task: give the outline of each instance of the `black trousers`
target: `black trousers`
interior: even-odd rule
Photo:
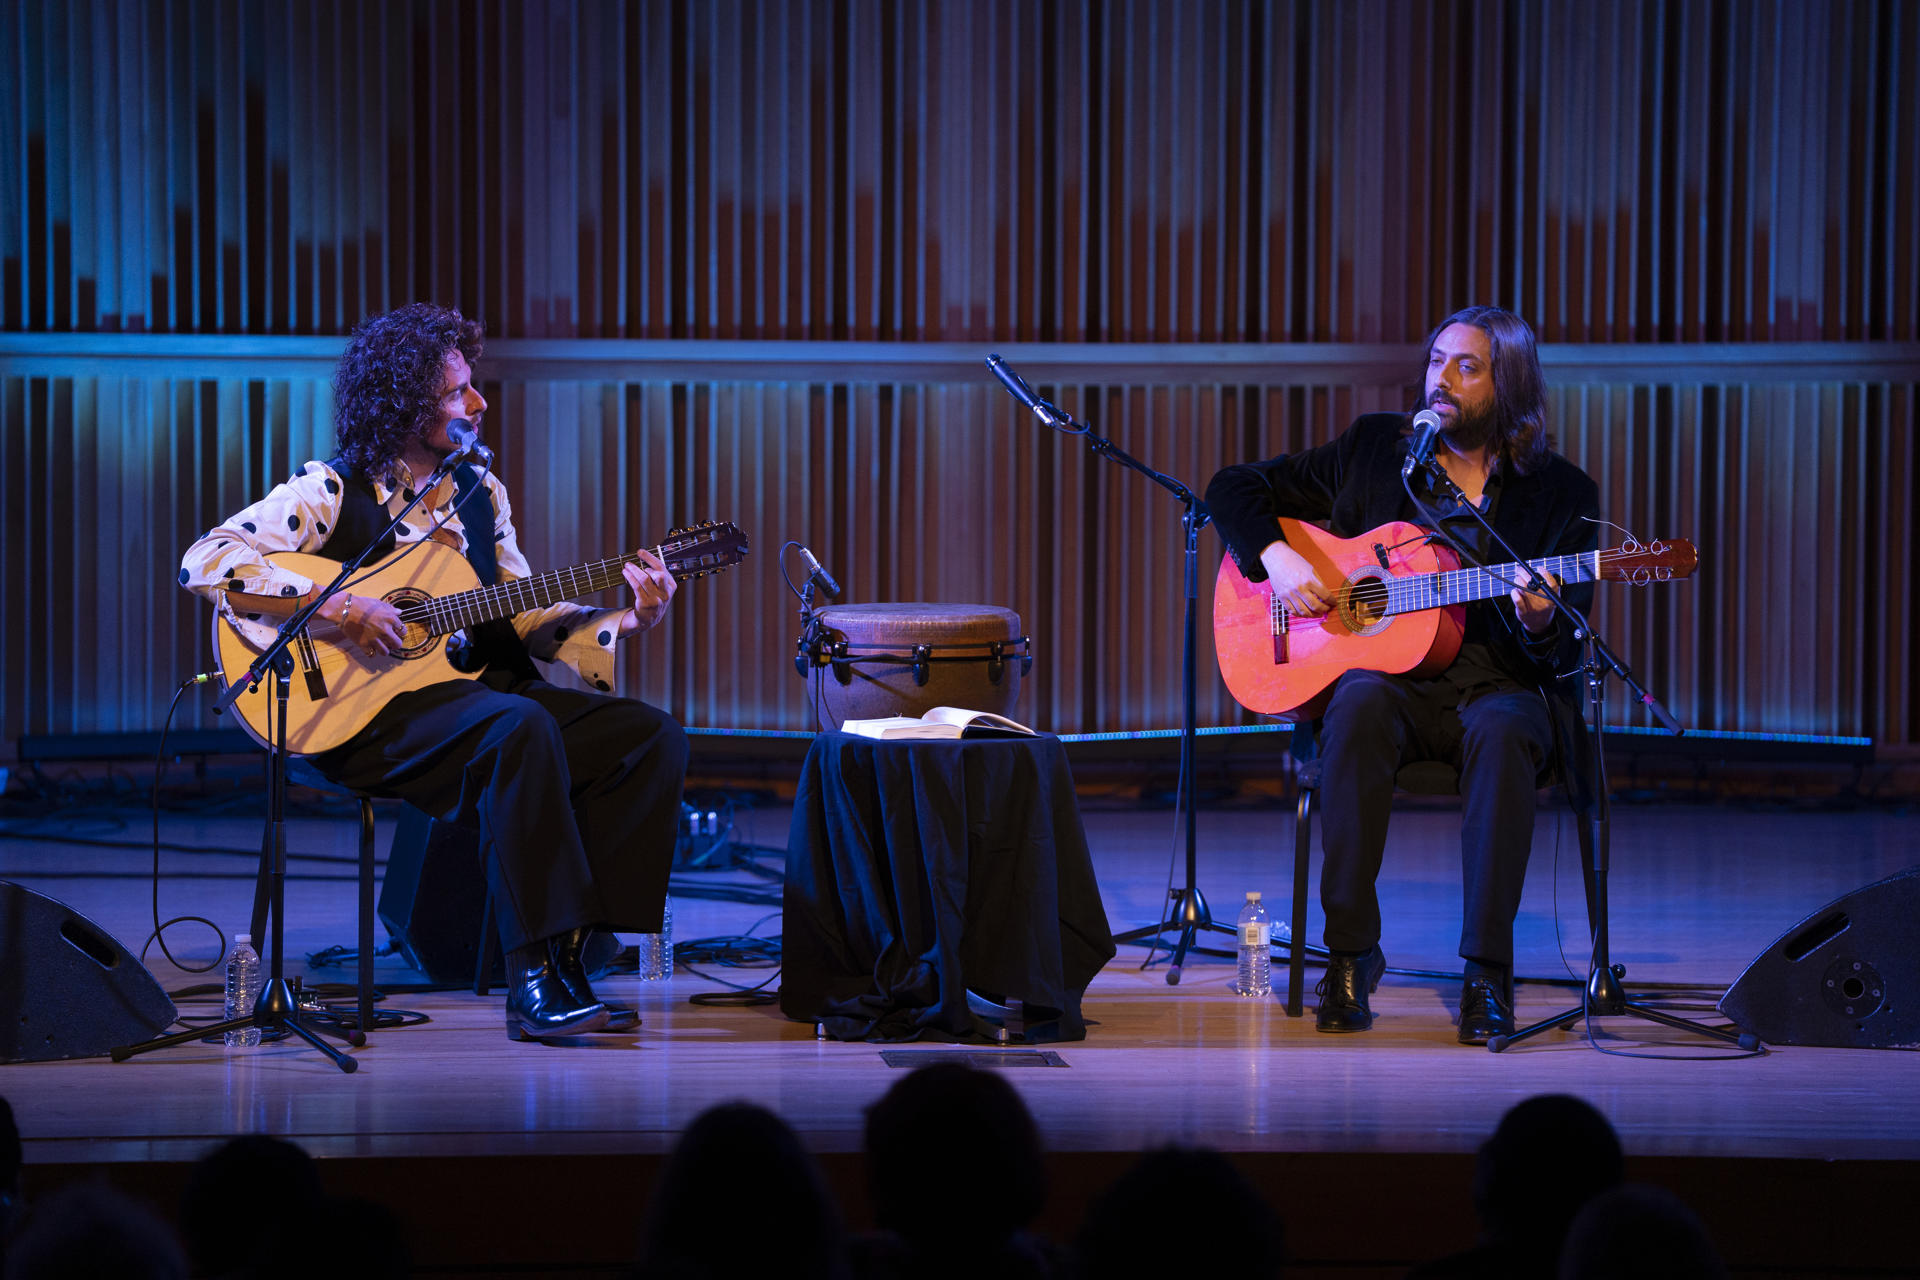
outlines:
[[[396,697],[359,735],[310,759],[319,772],[343,786],[408,801],[433,818],[475,831],[494,900],[503,947],[509,950],[581,926],[643,933],[659,931],[676,836],[687,756],[686,733],[665,712],[632,699],[564,688],[490,669],[477,680],[440,683]]]
[[[1463,804],[1462,857],[1463,922],[1460,955],[1511,965],[1513,930],[1530,850],[1539,778],[1552,753],[1553,733],[1548,709],[1538,692],[1516,687],[1479,692],[1462,706],[1460,690],[1445,678],[1417,679],[1356,670],[1340,680],[1323,719],[1322,839],[1324,858],[1321,892],[1326,921],[1325,943],[1332,950],[1359,952],[1380,941],[1381,925],[1376,883],[1383,858],[1396,770],[1421,759],[1444,762],[1458,770]]]

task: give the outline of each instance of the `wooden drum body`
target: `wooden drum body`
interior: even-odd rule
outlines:
[[[1015,611],[994,606],[936,603],[881,603],[830,606],[816,611],[814,623],[799,639],[799,665],[808,678],[809,704],[816,724],[823,730],[837,730],[844,720],[917,715],[940,705],[1012,715],[1023,676],[1031,670],[1032,646]]]

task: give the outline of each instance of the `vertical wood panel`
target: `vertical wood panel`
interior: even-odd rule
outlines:
[[[1522,308],[1550,343],[1920,341],[1920,25],[1910,4],[1785,0],[1272,2],[819,0],[490,0],[476,4],[0,0],[0,328],[16,332],[343,335],[368,314],[422,296],[459,305],[503,337],[950,341],[1411,343],[1455,305],[1488,300]],[[1175,504],[1147,482],[1038,427],[990,385],[892,384],[851,369],[839,383],[666,383],[637,368],[615,381],[493,383],[494,423],[537,556],[552,562],[659,535],[664,521],[746,514],[762,557],[733,579],[693,586],[670,628],[629,655],[628,676],[697,722],[798,726],[803,712],[788,664],[792,605],[771,566],[780,539],[798,536],[849,577],[859,598],[979,598],[1020,608],[1044,656],[1026,708],[1060,730],[1170,724],[1177,712],[1180,581]],[[1601,480],[1610,516],[1640,533],[1695,536],[1709,562],[1685,589],[1604,595],[1603,616],[1651,654],[1699,725],[1914,737],[1914,384],[1772,383],[1574,383],[1554,388],[1562,446]],[[332,440],[324,381],[6,374],[0,377],[2,733],[149,723],[170,680],[207,662],[198,606],[163,586],[178,546]],[[1400,385],[1143,385],[1047,388],[1130,450],[1196,486],[1224,462],[1323,441],[1366,407],[1401,407]],[[106,619],[94,650],[61,643],[77,614]],[[1202,654],[1202,716],[1234,717]]]

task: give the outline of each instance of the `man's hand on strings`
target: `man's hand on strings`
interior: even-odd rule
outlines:
[[[626,564],[623,569],[623,576],[634,594],[635,604],[621,619],[620,633],[624,635],[653,627],[662,619],[677,588],[677,581],[657,556],[648,550],[637,550],[638,560]]]
[[[1544,633],[1552,624],[1557,609],[1551,600],[1537,593],[1516,588],[1510,594],[1517,616],[1530,634],[1538,635]],[[1563,580],[1555,574],[1545,573],[1544,577],[1557,594],[1561,589]]]
[[[1267,571],[1273,594],[1293,615],[1312,616],[1326,613],[1334,604],[1333,594],[1319,583],[1314,567],[1303,557],[1283,541],[1274,541],[1261,552],[1261,562]]]

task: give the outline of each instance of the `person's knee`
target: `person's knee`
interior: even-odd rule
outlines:
[[[1341,679],[1323,717],[1321,733],[1327,744],[1350,740],[1382,740],[1393,738],[1402,696],[1390,677],[1370,671],[1354,671]]]
[[[688,733],[669,713],[636,700],[622,699],[620,705],[621,720],[617,733],[619,740],[625,744],[623,751],[630,763],[637,764],[644,761],[648,769],[684,774],[690,755],[690,745]]]
[[[1481,707],[1465,718],[1463,729],[1463,751],[1469,757],[1489,755],[1525,759],[1537,770],[1543,766],[1551,748],[1551,729],[1537,709],[1525,706]]]
[[[663,716],[658,727],[658,736],[655,750],[662,768],[684,775],[690,758],[690,740],[685,728],[672,718]]]
[[[565,759],[564,743],[559,724],[551,714],[530,699],[506,697],[491,711],[486,737],[487,744],[504,757],[515,759],[519,767],[540,759]]]

